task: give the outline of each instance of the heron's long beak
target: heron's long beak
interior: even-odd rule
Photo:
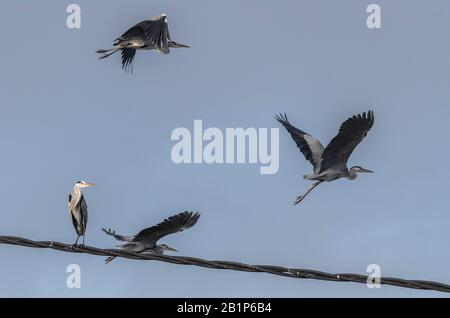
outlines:
[[[165,246],[164,249],[170,251],[177,252],[179,251],[171,247],[167,246]]]
[[[94,183],[87,182],[86,181],[85,186],[89,187],[97,185]]]
[[[363,168],[362,167],[361,172],[368,173],[374,173],[374,171],[367,169]]]
[[[178,48],[190,48],[190,46],[188,45],[181,44],[177,43],[176,46]]]

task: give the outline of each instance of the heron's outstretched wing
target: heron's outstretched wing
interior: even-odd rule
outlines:
[[[139,232],[135,237],[133,241],[145,240],[149,242],[151,241],[155,244],[161,238],[167,235],[182,231],[191,227],[195,225],[200,217],[200,213],[196,212],[197,213],[191,212],[186,211],[179,214],[170,217],[166,219],[162,222],[154,226],[145,229]]]
[[[165,54],[169,53],[169,48],[168,44],[170,40],[170,38],[166,16],[162,15],[140,23],[136,26],[140,26],[144,30],[147,40],[155,47],[161,52]]]
[[[315,170],[317,169],[320,163],[320,158],[324,149],[323,145],[316,139],[307,133],[297,128],[290,123],[286,115],[280,114],[275,117],[276,121],[277,120],[284,126],[289,133],[299,149],[307,160],[311,162]]]
[[[133,64],[136,52],[136,49],[130,48],[123,48],[122,50],[121,48],[122,63],[122,67],[126,72],[131,66],[131,72],[133,72]]]
[[[145,27],[144,29],[143,24],[148,21],[142,21],[129,29],[118,38],[117,37],[116,42],[121,41],[129,40],[135,38],[139,38],[144,39],[146,36],[145,31]]]
[[[125,236],[117,234],[116,233],[116,232],[110,229],[107,230],[103,228],[102,229],[107,235],[111,235],[112,236],[117,240],[121,241],[125,241],[129,242],[133,240],[134,236]]]
[[[345,169],[347,166],[347,162],[351,154],[356,147],[364,138],[373,125],[374,121],[374,116],[373,111],[369,111],[362,114],[355,115],[343,122],[339,130],[339,132],[326,147],[321,156],[320,173],[334,166],[340,169]]]
[[[115,40],[115,45],[128,41],[135,39],[143,40],[149,44],[153,48],[155,48],[164,53],[168,52],[169,49],[168,44],[170,38],[166,16],[167,15],[160,15],[144,21],[140,22],[129,29],[123,34]]]

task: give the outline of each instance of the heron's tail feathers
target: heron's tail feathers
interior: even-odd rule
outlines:
[[[316,175],[303,175],[303,178],[307,180],[315,180]]]

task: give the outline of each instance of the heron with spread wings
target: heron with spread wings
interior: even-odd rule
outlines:
[[[122,68],[126,71],[131,67],[132,72],[136,50],[150,50],[154,49],[163,54],[167,54],[170,52],[170,48],[189,48],[189,46],[172,41],[169,32],[166,13],[141,22],[132,27],[121,36],[116,39],[111,49],[101,49],[96,51],[96,53],[101,54],[99,59],[103,59],[121,50],[122,62]]]
[[[342,123],[338,133],[325,148],[319,141],[307,133],[297,128],[290,123],[286,115],[280,114],[275,117],[286,129],[289,133],[299,149],[306,159],[312,164],[314,169],[313,174],[309,175],[304,175],[304,179],[316,181],[303,195],[299,195],[295,200],[294,205],[298,204],[315,188],[323,182],[329,182],[341,178],[356,179],[358,173],[372,173],[373,171],[358,166],[354,166],[348,169],[347,162],[354,149],[366,136],[368,131],[372,128],[374,121],[374,116],[373,111],[369,111],[351,117]]]
[[[162,222],[154,226],[144,229],[134,236],[125,236],[117,234],[110,229],[101,229],[107,234],[112,236],[119,241],[125,241],[126,243],[120,246],[123,250],[140,253],[147,253],[164,254],[164,251],[172,251],[177,252],[177,250],[165,244],[157,244],[158,240],[168,235],[179,232],[192,227],[196,224],[201,214],[197,212],[190,212],[186,211],[170,217]],[[105,264],[111,262],[116,256],[110,256],[105,260]]]

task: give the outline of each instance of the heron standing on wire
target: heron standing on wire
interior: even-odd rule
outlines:
[[[73,193],[69,194],[69,201],[68,206],[72,219],[73,225],[77,234],[77,238],[74,244],[75,247],[78,243],[78,240],[82,235],[83,237],[82,245],[84,245],[86,229],[88,219],[88,215],[87,206],[84,196],[81,189],[93,186],[96,184],[83,181],[77,181],[74,187]]]
[[[101,54],[100,59],[103,59],[115,53],[120,50],[122,57],[122,68],[126,71],[130,66],[132,72],[136,50],[149,50],[154,49],[163,54],[168,54],[171,48],[189,48],[189,46],[172,41],[169,32],[166,14],[162,14],[159,16],[153,17],[149,20],[142,21],[131,28],[114,41],[114,48],[110,49],[101,49],[95,52]]]
[[[180,232],[186,229],[190,228],[196,224],[201,214],[197,212],[195,213],[186,211],[170,217],[162,222],[154,226],[144,229],[134,236],[125,236],[116,234],[115,231],[102,229],[105,233],[112,236],[118,240],[128,242],[120,246],[118,246],[127,251],[141,253],[145,252],[157,254],[162,254],[166,251],[172,251],[177,252],[177,250],[165,244],[157,244],[157,241],[163,237],[175,233]],[[105,261],[106,264],[112,261],[116,256],[110,256]]]
[[[323,182],[329,182],[344,177],[353,180],[357,177],[357,173],[372,173],[373,171],[358,166],[354,166],[348,169],[347,162],[351,154],[356,147],[365,137],[373,125],[374,121],[374,115],[372,111],[366,113],[355,115],[343,122],[338,133],[325,148],[319,141],[307,133],[291,125],[286,115],[279,114],[275,117],[287,130],[306,159],[313,165],[314,171],[313,175],[304,175],[304,179],[317,181],[302,195],[299,195],[295,200],[294,205],[299,203],[316,187]]]

